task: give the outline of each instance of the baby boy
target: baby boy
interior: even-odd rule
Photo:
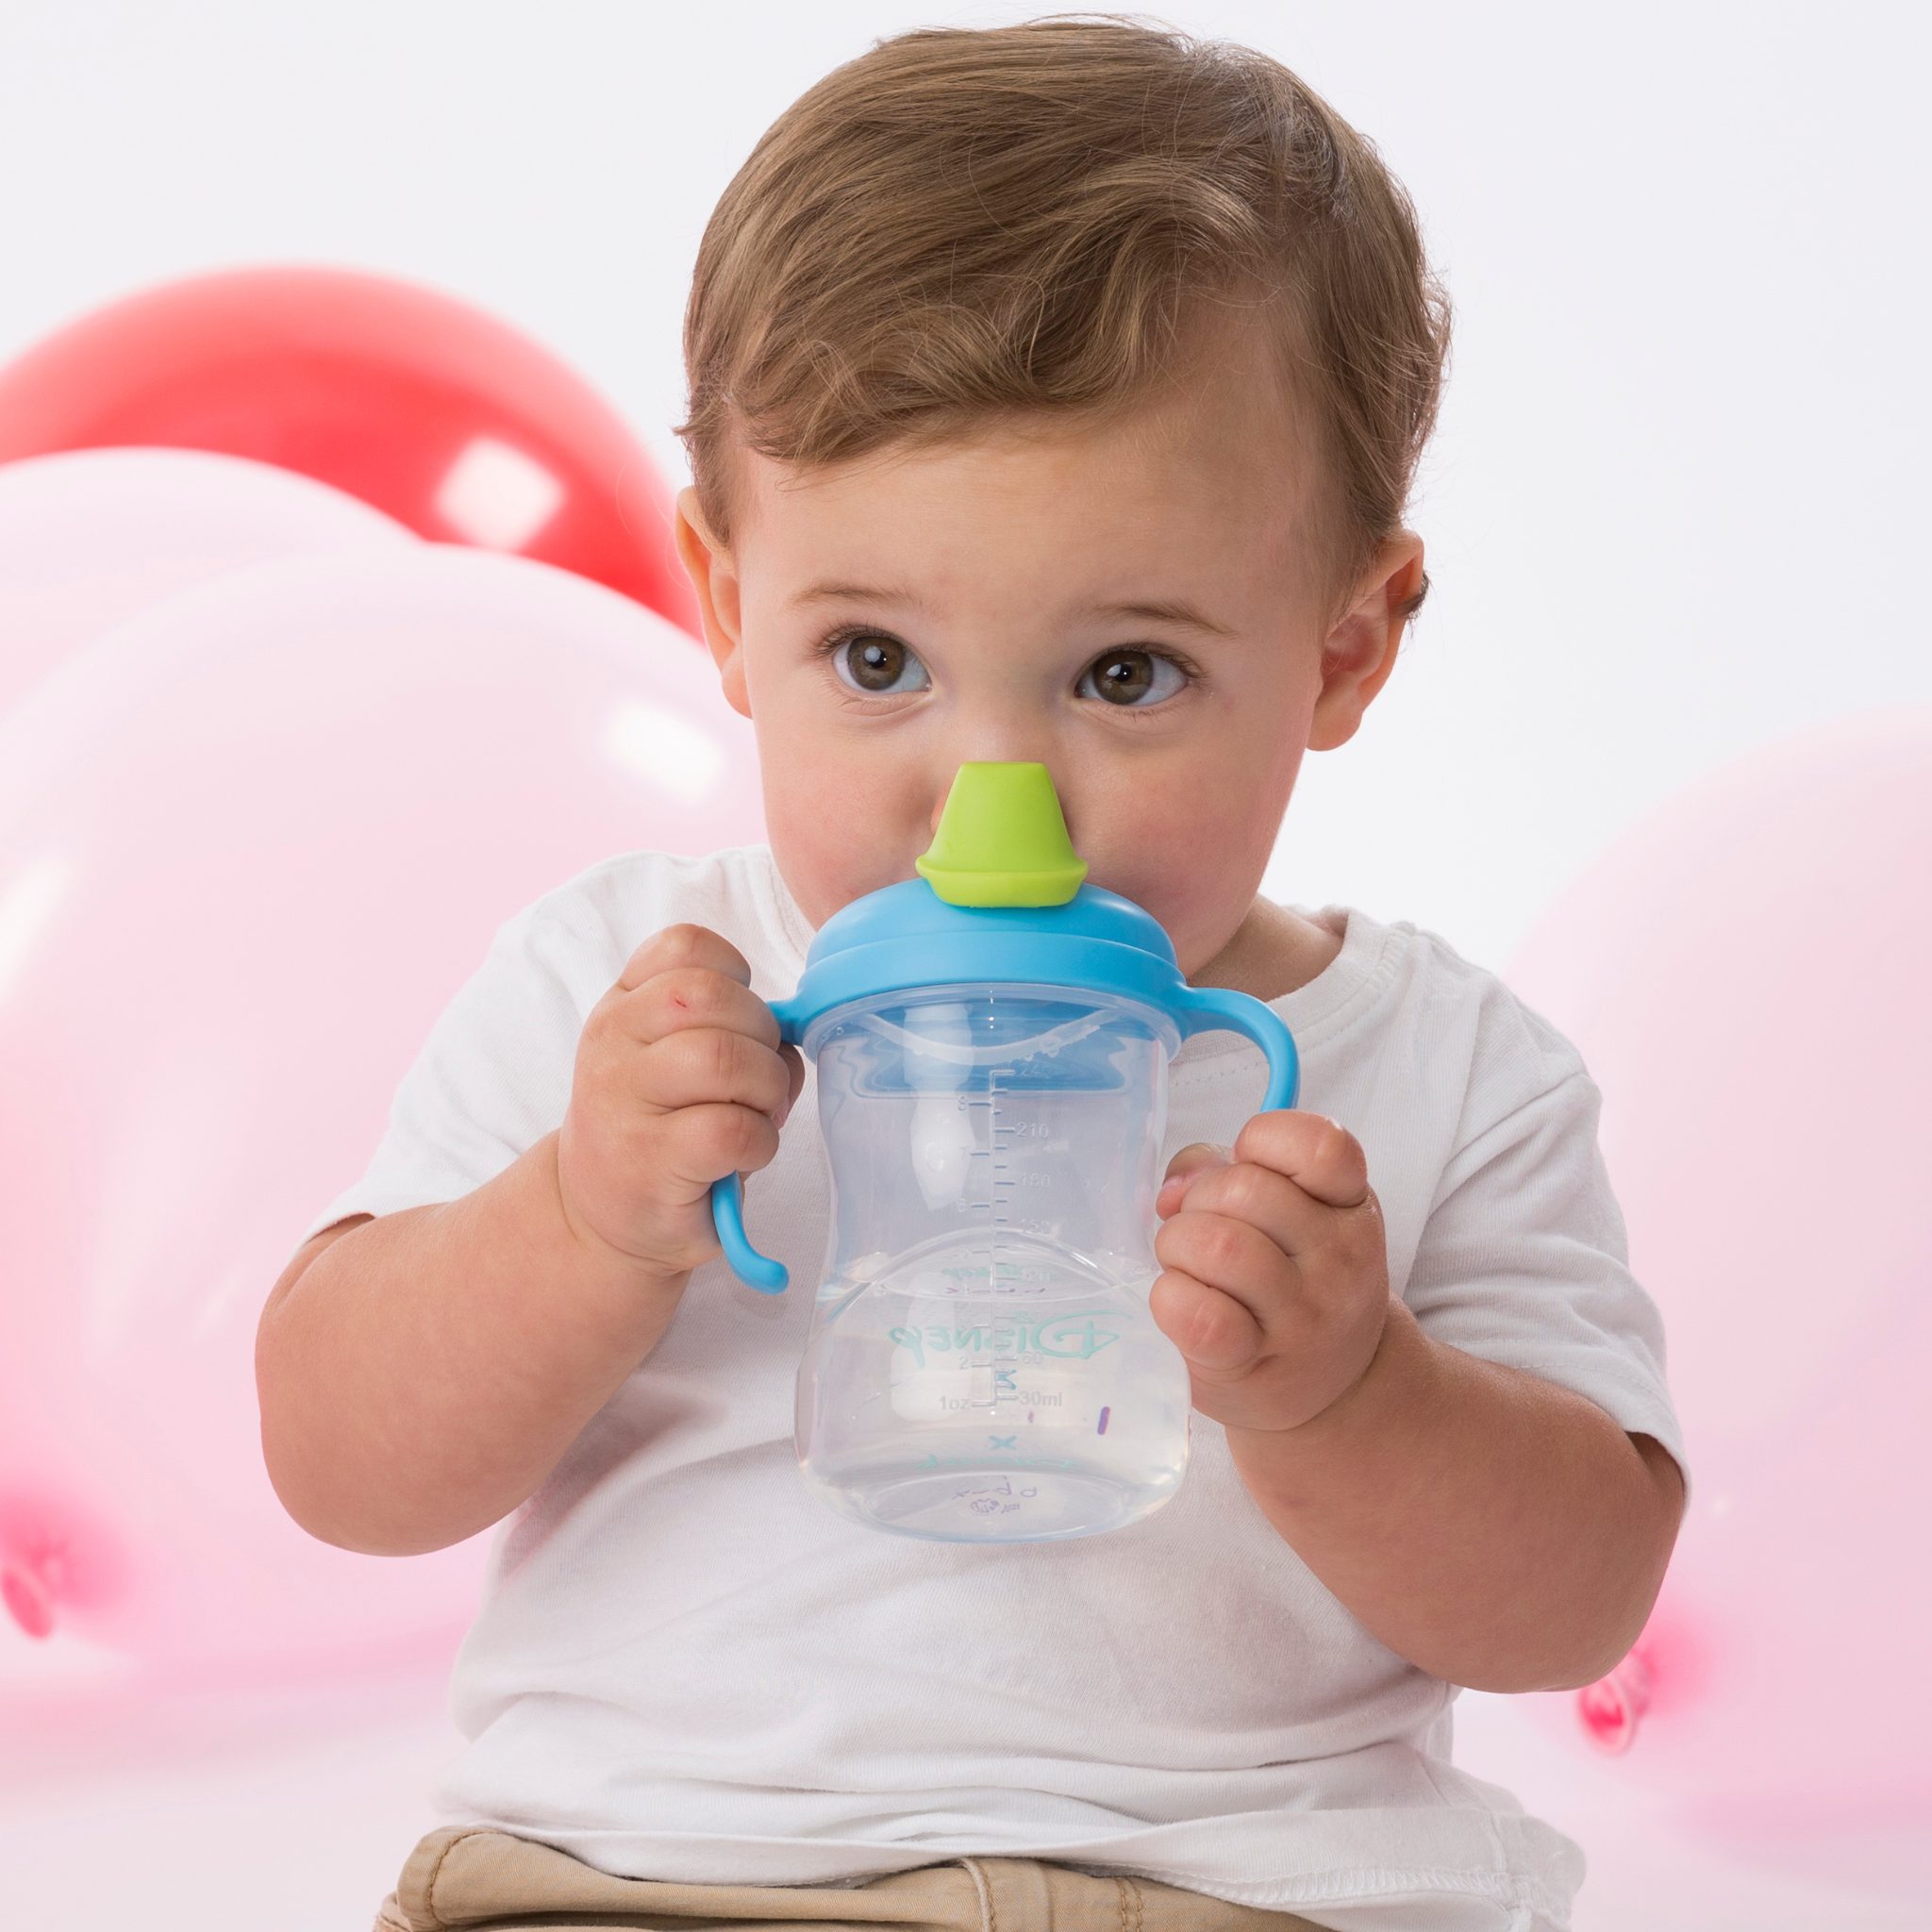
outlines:
[[[972,1928],[1559,1927],[1580,1872],[1574,1846],[1449,1762],[1453,1690],[1575,1687],[1605,1674],[1641,1628],[1670,1553],[1684,1493],[1656,1312],[1632,1278],[1595,1141],[1596,1093],[1570,1045],[1435,938],[1348,909],[1290,910],[1257,896],[1305,751],[1343,745],[1388,678],[1426,582],[1405,501],[1437,401],[1446,325],[1407,202],[1368,144],[1274,61],[1127,24],[1051,23],[898,38],[829,76],[777,121],[728,189],[703,240],[687,323],[691,469],[676,528],[727,700],[757,727],[771,846],[691,859],[642,851],[599,865],[512,921],[426,1043],[367,1176],[332,1207],[273,1292],[258,1344],[265,1450],[279,1494],[315,1535],[365,1553],[426,1552],[507,1519],[452,1694],[470,1742],[382,1925],[864,1924]],[[1076,1541],[970,1548],[874,1534],[814,1502],[792,1459],[792,1388],[810,1297],[753,1295],[721,1265],[707,1199],[714,1180],[745,1172],[750,1238],[808,1283],[824,1244],[827,1191],[808,1075],[766,1004],[793,989],[812,930],[858,896],[913,876],[957,771],[973,759],[1045,764],[1091,877],[1155,915],[1191,980],[1271,1001],[1301,1044],[1304,1108],[1258,1115],[1259,1055],[1224,1033],[1192,1041],[1174,1062],[1151,1312],[1191,1370],[1194,1447],[1180,1496],[1131,1529]]]

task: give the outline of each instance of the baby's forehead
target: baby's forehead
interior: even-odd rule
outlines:
[[[1259,605],[1329,595],[1329,541],[1322,473],[1286,427],[1265,428],[1265,411],[1239,411],[1240,385],[1215,383],[1205,395],[1168,394],[1158,407],[1080,421],[992,419],[943,438],[907,439],[832,464],[802,466],[743,451],[731,549],[747,602],[761,613],[840,622],[858,614],[920,634],[992,619],[1048,635],[1104,622],[1160,619],[1175,630],[1207,635],[1248,627]]]
[[[1345,549],[1365,553],[1399,527],[1413,465],[1434,412],[1447,325],[1407,199],[1372,148],[1295,76],[1264,55],[1120,22],[1062,22],[899,36],[830,75],[780,117],[720,200],[700,247],[685,333],[691,411],[684,427],[699,498],[715,535],[729,541],[737,453],[747,449],[817,478],[875,453],[947,441],[964,425],[1078,420],[1148,408],[1144,457],[1115,444],[1129,473],[1207,446],[1287,464],[1286,486],[1307,487],[1319,452],[1330,458]],[[1271,342],[1265,353],[1189,366],[1194,337]]]
[[[925,421],[838,459],[802,462],[761,453],[742,435],[724,454],[734,535],[751,519],[809,528],[882,510],[983,499],[1011,504],[1015,514],[1039,514],[1064,497],[1097,495],[1125,524],[1158,510],[1164,501],[1217,503],[1245,526],[1265,507],[1269,521],[1314,528],[1334,480],[1307,408],[1292,396],[1273,340],[1263,329],[1223,326],[1166,379],[1098,408],[962,411],[941,422]]]

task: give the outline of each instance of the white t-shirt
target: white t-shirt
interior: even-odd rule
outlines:
[[[1134,1874],[1362,1932],[1531,1932],[1565,1925],[1582,1856],[1564,1837],[1449,1763],[1452,1690],[1369,1636],[1270,1526],[1237,1477],[1221,1427],[1199,1416],[1179,1497],[1130,1528],[1064,1542],[973,1547],[896,1538],[841,1520],[808,1493],[793,1459],[793,1387],[828,1218],[824,1164],[809,1075],[773,1165],[748,1186],[748,1234],[793,1273],[782,1299],[745,1290],[720,1262],[696,1272],[669,1331],[499,1534],[481,1610],[455,1667],[452,1710],[471,1742],[439,1793],[448,1823],[489,1824],[557,1846],[608,1873],[694,1882],[829,1883],[974,1855],[1035,1857]],[[1360,1139],[1386,1220],[1391,1280],[1432,1337],[1574,1390],[1681,1458],[1655,1307],[1626,1270],[1623,1224],[1594,1141],[1599,1098],[1574,1049],[1498,982],[1425,932],[1325,909],[1342,951],[1314,981],[1274,1003],[1302,1052],[1304,1107],[1336,1117]],[[675,922],[708,925],[741,949],[766,999],[793,991],[811,933],[762,847],[691,860],[641,853],[601,864],[510,922],[431,1034],[367,1174],[315,1224],[459,1197],[495,1174],[562,1120],[581,1023],[642,940]],[[1167,1145],[1231,1141],[1264,1091],[1260,1054],[1219,1033],[1186,1044],[1173,1066]]]

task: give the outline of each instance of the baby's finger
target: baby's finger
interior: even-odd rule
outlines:
[[[625,991],[633,990],[658,974],[682,968],[700,968],[719,974],[748,989],[752,972],[741,952],[714,931],[694,924],[685,924],[667,927],[641,943],[629,958],[617,984]]]
[[[1298,1257],[1337,1241],[1340,1223],[1345,1221],[1354,1210],[1339,1209],[1308,1193],[1301,1185],[1269,1167],[1246,1159],[1198,1174],[1191,1183],[1185,1205],[1188,1212],[1230,1219],[1254,1227],[1287,1256]]]
[[[1237,1301],[1248,1310],[1259,1330],[1270,1326],[1296,1295],[1298,1280],[1294,1263],[1268,1235],[1247,1222],[1218,1214],[1191,1209],[1173,1218],[1158,1230],[1155,1243],[1156,1257],[1164,1269],[1178,1271]]]
[[[777,1121],[793,1097],[791,1066],[775,1048],[723,1028],[694,1028],[673,1033],[646,1049],[632,1065],[630,1090],[639,1103],[656,1112],[717,1103],[741,1106]]]
[[[1178,1151],[1170,1162],[1156,1202],[1156,1212],[1162,1220],[1177,1213],[1188,1197],[1194,1176],[1228,1162],[1232,1158],[1231,1149],[1197,1141]]]
[[[774,1158],[779,1144],[777,1125],[764,1113],[740,1106],[702,1105],[685,1108],[667,1122],[667,1133],[658,1147],[655,1164],[659,1174],[689,1203],[702,1198],[713,1183],[732,1173],[750,1174],[764,1168]]]
[[[1191,1364],[1216,1374],[1237,1374],[1262,1355],[1266,1336],[1249,1309],[1238,1300],[1181,1270],[1169,1268],[1158,1278],[1150,1291],[1150,1309],[1155,1321]]]
[[[646,1046],[686,1029],[720,1028],[740,1033],[775,1051],[779,1044],[779,1029],[769,1005],[733,979],[712,969],[692,966],[661,971],[634,991],[616,994],[614,1019],[628,1037]]]
[[[1282,1110],[1255,1116],[1241,1130],[1235,1146],[1236,1159],[1254,1162],[1288,1178],[1308,1194],[1331,1207],[1350,1208],[1361,1206],[1369,1196],[1367,1159],[1358,1141],[1339,1123],[1318,1114],[1294,1110]]]

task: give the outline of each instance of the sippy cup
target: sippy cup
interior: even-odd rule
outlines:
[[[1271,1062],[1266,1109],[1293,1105],[1298,1063],[1290,1031],[1263,1003],[1236,991],[1188,987],[1161,926],[1130,901],[1087,886],[1044,765],[968,763],[959,771],[920,878],[873,892],[842,909],[817,934],[796,995],[773,1007],[783,1036],[813,1060],[832,1186],[831,1234],[797,1387],[796,1446],[806,1481],[838,1513],[877,1529],[922,1538],[978,1543],[1072,1538],[1138,1522],[1176,1493],[1187,1464],[1191,1394],[1185,1359],[1151,1320],[1152,1243],[1169,1058],[1192,1033],[1235,1029],[1259,1043]],[[749,1285],[778,1292],[787,1272],[746,1243],[738,1175],[713,1188],[714,1219],[726,1259]]]

